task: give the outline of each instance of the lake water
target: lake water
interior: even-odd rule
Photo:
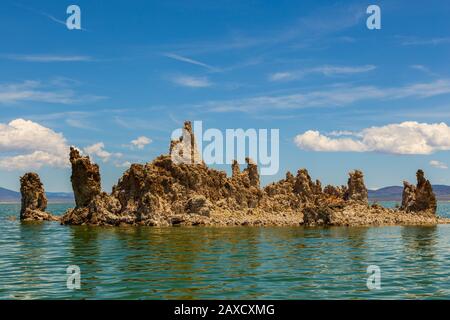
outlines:
[[[19,205],[1,205],[0,206],[0,299],[9,299],[236,299],[379,299],[450,298],[450,224],[431,227],[335,227],[327,228],[277,227],[270,228],[248,227],[183,227],[163,228],[141,227],[102,227],[62,226],[55,222],[23,223],[10,217],[18,217]],[[81,289],[68,290],[66,268],[70,265],[78,265],[81,271]],[[368,265],[377,265],[381,271],[381,289],[369,290],[366,286]],[[439,203],[440,215],[450,217],[450,203]],[[61,214],[69,205],[53,204],[48,207],[51,212]],[[391,206],[395,203],[381,203]]]

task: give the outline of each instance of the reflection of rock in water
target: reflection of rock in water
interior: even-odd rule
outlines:
[[[96,228],[89,226],[78,226],[76,227],[70,228],[70,239],[69,256],[67,260],[67,266],[72,265],[76,265],[80,267],[81,275],[81,280],[82,296],[87,298],[99,296],[98,295],[97,289],[103,284],[103,280],[101,279],[102,273],[105,279],[104,269],[102,269],[103,263],[100,257],[103,252],[108,252],[107,248],[101,248],[99,234],[100,234],[107,230],[100,228]],[[111,265],[115,263],[114,259],[111,257],[110,262]],[[107,276],[114,277],[113,273]]]
[[[414,258],[418,258],[426,260],[430,259],[430,264],[434,258],[436,254],[436,250],[438,239],[438,226],[411,226],[409,227],[403,227],[401,231],[402,238],[406,250],[405,255]]]

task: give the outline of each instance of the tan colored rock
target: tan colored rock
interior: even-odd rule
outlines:
[[[238,160],[233,160],[232,165],[232,178],[237,178],[239,177],[241,172],[240,171],[240,167],[238,162],[236,161]]]
[[[100,179],[98,167],[90,163],[89,158],[81,156],[72,149],[71,154],[73,185],[76,196],[79,200],[75,209],[68,210],[61,221],[66,224],[119,225],[123,224],[157,226],[186,225],[225,225],[229,226],[244,225],[264,226],[269,225],[359,225],[409,223],[422,224],[447,221],[421,214],[412,215],[401,211],[367,205],[367,192],[361,171],[351,172],[347,187],[326,186],[323,190],[319,180],[313,182],[306,169],[299,170],[295,178],[289,171],[284,179],[273,183],[261,189],[257,164],[246,158],[247,167],[241,172],[238,162],[234,161],[231,168],[231,178],[224,172],[209,168],[202,162],[196,164],[197,155],[195,139],[190,122],[186,122],[180,139],[171,142],[169,154],[160,156],[145,165],[133,164],[123,175],[113,189],[111,194],[101,193],[100,188]],[[190,160],[186,162],[179,162],[177,157],[182,156],[187,151],[179,145],[187,143]],[[427,188],[422,188],[421,198],[425,198]],[[193,141],[188,141],[187,136],[194,137]],[[78,184],[88,185],[82,189]]]
[[[307,203],[314,202],[322,193],[321,181],[317,180],[314,184],[307,170],[305,169],[300,169],[297,173],[295,180],[294,188],[293,190],[295,194],[299,195],[301,200],[306,204]]]
[[[184,126],[182,130],[182,136],[177,140],[172,140],[170,144],[169,153],[173,161],[178,164],[182,163],[187,164],[201,164],[203,163],[201,155],[198,150],[195,136],[192,127],[192,123],[189,121],[185,121]]]
[[[198,195],[191,197],[187,202],[185,207],[185,211],[190,214],[196,214],[209,217],[213,207],[212,203],[204,196],[202,195]]]
[[[417,185],[415,186],[405,181],[404,182],[404,187],[402,197],[402,201],[401,210],[408,212],[413,212],[430,211],[434,214],[436,213],[437,203],[435,195],[432,189],[431,183],[426,179],[422,170],[418,170],[416,174],[417,180]]]
[[[368,203],[368,192],[366,187],[364,183],[363,173],[358,170],[349,173],[348,186],[345,194],[344,199],[348,201],[355,201],[364,203]]]
[[[242,173],[247,174],[249,181],[250,186],[254,187],[259,189],[260,183],[260,178],[257,165],[251,159],[247,157],[246,159],[247,167]]]
[[[22,198],[21,199],[21,203],[20,220],[48,220],[53,221],[58,220],[58,218],[45,211],[47,206],[47,199],[43,185],[38,174],[34,173],[27,173],[19,179],[21,185],[20,190]]]
[[[92,200],[95,197],[101,193],[101,182],[99,168],[97,164],[92,164],[88,156],[81,156],[79,151],[71,146],[70,151],[70,160],[72,167],[71,181],[75,198],[76,206],[80,208],[87,206]]]
[[[330,185],[328,185],[324,188],[323,192],[325,195],[337,198],[339,198],[343,199],[347,189],[345,186],[338,187]]]

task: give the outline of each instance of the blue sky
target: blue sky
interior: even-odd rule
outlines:
[[[434,184],[450,184],[450,134],[447,126],[450,122],[450,3],[443,1],[414,2],[408,1],[157,1],[6,1],[0,4],[0,186],[18,190],[18,176],[29,170],[38,171],[48,191],[70,191],[70,170],[57,161],[46,159],[46,153],[58,155],[63,145],[74,145],[84,150],[90,150],[101,168],[104,189],[109,191],[130,162],[144,163],[167,151],[171,132],[182,125],[183,120],[202,120],[204,128],[280,128],[280,170],[277,175],[263,177],[263,184],[282,178],[286,171],[305,167],[325,184],[346,184],[348,171],[358,168],[365,172],[367,187],[374,188],[389,185],[400,185],[404,179],[414,181],[415,170],[422,167]],[[66,7],[76,3],[81,9],[82,30],[68,30],[63,22],[67,19]],[[382,30],[368,30],[366,9],[372,3],[381,7]],[[39,157],[42,165],[33,168],[29,155]]]

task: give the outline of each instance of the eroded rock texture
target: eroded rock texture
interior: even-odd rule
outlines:
[[[70,224],[114,225],[126,224],[159,226],[182,225],[312,225],[361,225],[382,223],[408,222],[410,218],[399,211],[388,210],[378,206],[369,206],[367,202],[367,191],[361,171],[351,171],[347,186],[338,187],[327,186],[323,189],[320,180],[313,181],[306,169],[299,170],[295,176],[289,172],[284,179],[261,188],[258,167],[251,159],[247,158],[245,169],[241,171],[238,161],[232,162],[230,178],[223,172],[209,168],[201,161],[190,122],[186,122],[180,138],[171,142],[168,154],[160,156],[148,164],[134,164],[127,170],[114,187],[111,194],[101,192],[99,168],[86,157],[81,156],[75,148],[71,149],[70,158],[72,165],[72,181],[77,207],[66,211],[61,223]],[[427,199],[427,187],[420,187],[421,192],[415,194],[416,207]],[[419,222],[435,221],[427,217]],[[187,151],[189,156],[187,162],[185,156]]]
[[[202,162],[201,154],[198,151],[196,140],[193,130],[191,121],[186,121],[182,130],[182,136],[177,140],[171,140],[169,151],[169,153],[175,163],[196,164],[201,164]]]
[[[72,167],[71,181],[74,193],[76,205],[79,208],[87,206],[95,197],[101,193],[101,179],[98,165],[91,163],[91,162],[88,156],[81,156],[79,150],[72,147],[70,149],[70,160]]]
[[[348,182],[347,189],[344,196],[345,200],[350,200],[364,203],[368,203],[368,192],[364,182],[363,174],[360,170],[356,170],[349,173],[349,177]]]
[[[431,183],[426,179],[422,170],[418,170],[416,174],[417,180],[417,185],[415,186],[411,184],[404,180],[404,186],[402,198],[402,202],[401,209],[407,212],[415,212],[430,211],[434,214],[436,213],[437,203],[435,195],[432,189]]]
[[[56,220],[58,219],[45,211],[47,206],[47,199],[43,185],[40,180],[39,174],[34,173],[27,173],[19,179],[21,185],[20,190],[22,198],[21,199],[21,203],[20,220]]]

